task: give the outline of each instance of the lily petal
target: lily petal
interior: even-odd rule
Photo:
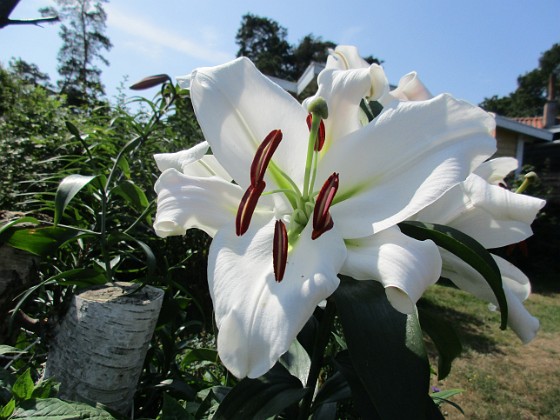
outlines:
[[[249,168],[259,145],[272,130],[281,129],[284,139],[274,154],[273,161],[296,182],[303,181],[308,134],[306,122],[307,113],[293,97],[258,71],[248,58],[240,58],[226,64],[210,68],[201,68],[193,72],[191,80],[191,98],[196,115],[206,139],[212,148],[213,153],[226,170],[244,190],[250,185]],[[266,185],[277,185],[278,180],[270,178],[267,172]]]
[[[395,226],[379,233],[365,238],[346,240],[348,254],[340,273],[348,275],[358,280],[374,279],[382,283],[386,290],[387,296],[393,307],[403,313],[413,313],[416,303],[427,287],[435,283],[439,279],[441,271],[441,259],[438,248],[432,241],[419,241],[402,234],[399,228]]]
[[[155,190],[158,195],[157,202],[157,212],[154,227],[156,234],[161,237],[176,235],[184,235],[189,228],[198,228],[204,231],[210,236],[214,236],[219,228],[234,219],[243,193],[240,187],[218,177],[194,177],[185,175],[174,169],[168,169],[162,173],[155,185]]]
[[[192,147],[192,148],[174,153],[167,153],[155,154],[154,157],[159,170],[162,172],[169,168],[173,168],[181,172],[182,172],[185,167],[199,160],[208,152],[209,144],[205,141],[203,141]]]
[[[517,194],[498,186],[490,184],[477,175],[471,174],[464,182],[455,186],[438,200],[418,213],[411,219],[448,225],[461,231],[477,240],[486,248],[496,248],[519,242],[532,235],[531,225],[540,209],[545,205],[545,201],[537,198],[521,194]]]
[[[344,243],[334,228],[313,242],[311,239],[311,227],[309,223],[293,250],[289,251],[285,272],[281,283],[275,280],[272,255],[275,220],[256,215],[245,235],[237,238],[233,225],[220,230],[211,244],[208,269],[210,286],[218,329],[218,352],[223,363],[234,375],[240,378],[247,376],[254,378],[266,373],[288,349],[319,303],[332,294],[339,284],[338,273],[346,254]]]
[[[330,49],[326,64],[326,68],[329,69],[345,70],[363,68],[367,68],[371,65],[361,57],[358,51],[357,47],[348,45],[338,45],[334,50]]]
[[[383,106],[388,106],[393,100],[406,101],[422,101],[431,99],[433,96],[423,83],[419,79],[416,72],[411,72],[400,78],[397,88],[380,98],[379,101]]]
[[[496,185],[501,184],[506,176],[518,168],[518,163],[516,159],[509,157],[501,157],[499,158],[495,158],[481,164],[473,173],[479,176],[491,184]]]
[[[202,177],[217,176],[231,183],[232,178],[213,155],[205,155],[209,148],[208,142],[203,141],[190,149],[174,153],[164,153],[154,155],[158,168],[163,172],[167,169],[173,168],[187,175],[198,177]]]
[[[523,273],[508,262],[497,256],[493,256],[502,273],[503,287],[508,306],[508,325],[524,343],[531,341],[536,335],[539,328],[539,321],[528,312],[522,303],[528,296],[530,291],[529,281]],[[440,249],[443,261],[442,276],[448,278],[461,289],[493,304],[497,305],[496,299],[490,287],[480,274],[470,266],[454,255],[443,249]]]
[[[495,152],[495,140],[490,134],[494,127],[494,119],[481,109],[446,95],[441,95],[429,101],[413,102],[401,102],[383,112],[367,126],[335,142],[323,157],[318,172],[318,179],[327,179],[329,168],[336,168],[340,175],[340,186],[331,211],[334,221],[344,238],[354,238],[367,236],[389,227],[411,216],[436,200],[455,184],[464,180],[472,170]]]
[[[325,99],[327,103],[330,117],[324,120],[326,137],[323,153],[329,148],[331,143],[362,127],[362,112],[360,105],[361,100],[367,96],[381,96],[388,88],[388,82],[382,68],[378,64],[373,64],[367,68],[355,69],[345,71],[324,69],[319,75],[317,81],[319,88],[316,94],[304,101],[304,106],[313,101],[317,96]]]

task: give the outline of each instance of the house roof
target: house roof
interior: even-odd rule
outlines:
[[[519,133],[539,140],[543,140],[549,142],[553,141],[555,137],[557,127],[553,127],[552,129],[543,129],[541,124],[541,128],[528,123],[519,121],[520,120],[536,120],[540,117],[518,119],[508,118],[495,114],[496,126],[505,129]]]

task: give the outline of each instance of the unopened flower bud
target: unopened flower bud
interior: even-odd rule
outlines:
[[[142,90],[154,87],[164,83],[168,81],[171,82],[172,80],[169,75],[165,74],[158,74],[160,75],[149,76],[130,86],[130,89],[135,90]]]

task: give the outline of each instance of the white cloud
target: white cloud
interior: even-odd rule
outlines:
[[[123,12],[116,7],[108,4],[105,8],[108,16],[107,20],[108,28],[116,28],[126,33],[135,37],[136,41],[129,41],[125,44],[135,49],[154,58],[160,55],[162,48],[167,48],[194,58],[208,62],[208,64],[218,64],[232,59],[232,54],[217,49],[213,46],[217,35],[213,32],[209,32],[207,27],[201,34],[201,39],[190,39],[156,25],[142,18]]]

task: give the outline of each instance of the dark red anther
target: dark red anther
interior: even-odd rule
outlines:
[[[317,151],[321,151],[324,145],[325,139],[325,128],[323,120],[321,119],[319,127],[317,139],[314,146],[314,150]],[[306,119],[307,124],[309,129],[311,130],[312,120],[312,115],[313,114],[309,113]]]
[[[313,226],[312,239],[314,240],[333,227],[334,223],[329,212],[330,207],[338,189],[339,183],[339,177],[338,173],[333,173],[323,185],[317,197],[314,209],[313,220]]]
[[[282,139],[282,134],[281,130],[272,130],[258,147],[250,169],[251,185],[255,186],[264,179],[264,175],[271,159],[279,144]]]
[[[239,205],[236,217],[236,232],[237,236],[241,236],[248,230],[252,216],[258,201],[266,185],[264,181],[259,181],[255,186],[251,185],[245,193]]]
[[[277,282],[281,282],[284,275],[287,262],[288,248],[288,239],[287,232],[286,228],[284,224],[281,220],[277,220],[275,226],[274,238],[273,243],[273,266],[274,270],[275,278]]]

